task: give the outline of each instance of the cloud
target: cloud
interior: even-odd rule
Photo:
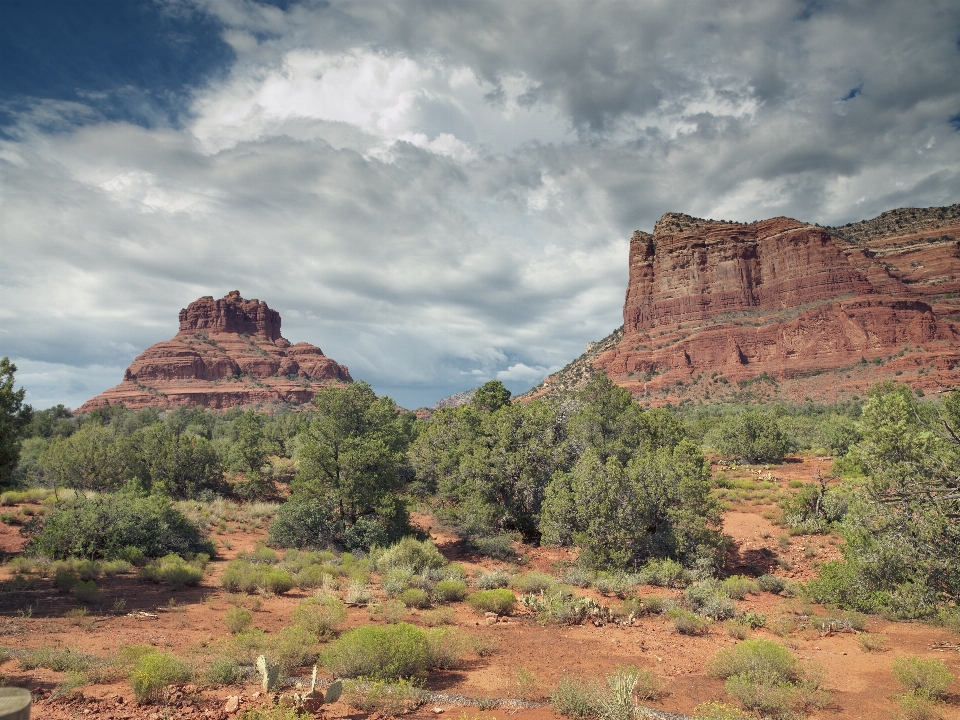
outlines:
[[[27,96],[0,142],[3,208],[0,224],[0,353],[20,358],[29,392],[48,403],[114,384],[137,352],[175,333],[177,311],[195,298],[236,289],[281,311],[285,337],[311,342],[407,406],[432,405],[436,399],[495,377],[522,391],[618,325],[626,281],[628,237],[670,210],[743,221],[784,214],[827,225],[859,220],[896,206],[949,204],[960,198],[960,135],[954,128],[960,97],[955,37],[960,11],[942,2],[805,5],[793,2],[602,3],[293,3],[281,8],[243,0],[211,0],[193,5],[231,50],[231,66],[190,76],[207,78],[183,97],[177,122],[165,125],[103,115],[94,102]]]

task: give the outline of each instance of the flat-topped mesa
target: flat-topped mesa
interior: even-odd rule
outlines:
[[[624,309],[624,328],[627,333],[668,325],[706,320],[730,312],[794,307],[838,296],[868,294],[875,291],[867,278],[853,267],[837,243],[826,230],[783,217],[747,224],[703,220],[669,212],[656,224],[653,235],[635,233],[630,246],[630,276]]]
[[[667,213],[655,224],[653,234],[635,231],[629,244],[629,279],[623,311],[624,326],[597,346],[590,344],[586,353],[522,397],[564,393],[583,387],[596,370],[650,404],[733,398],[744,388],[766,388],[768,394],[800,401],[812,398],[830,401],[863,393],[880,379],[907,382],[920,392],[941,392],[960,383],[960,205],[941,208],[905,208],[884,213],[880,217],[836,228],[825,228],[785,217],[745,223],[701,219],[678,213]]]
[[[189,304],[187,308],[182,309],[179,315],[180,333],[192,334],[197,331],[205,331],[217,333],[233,333],[254,335],[273,341],[280,338],[281,319],[279,313],[269,308],[266,303],[256,299],[244,301],[238,290],[230,291],[223,299],[216,300],[211,296],[205,296]]]
[[[303,342],[293,345],[280,335],[281,321],[279,313],[269,308],[265,302],[243,299],[237,290],[218,300],[206,295],[179,312],[180,330],[171,340],[154,344],[134,359],[125,372],[122,383],[85,403],[81,411],[121,403],[134,409],[150,406],[200,405],[213,408],[226,408],[238,405],[273,403],[301,404],[310,401],[319,388],[331,384],[352,381],[349,370],[323,354],[319,347]]]

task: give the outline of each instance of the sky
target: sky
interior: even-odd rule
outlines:
[[[202,0],[0,0],[0,354],[12,358],[33,407],[77,406],[117,382],[138,352],[177,333],[177,312],[201,295],[220,297],[235,289],[280,311],[286,339],[311,343],[405,407],[421,407],[494,378],[521,393],[621,324],[630,235],[637,229],[648,231],[665,211],[744,222],[784,215],[829,226],[862,220],[896,207],[960,203],[960,3],[950,0],[832,2],[828,0],[436,1],[387,2]]]

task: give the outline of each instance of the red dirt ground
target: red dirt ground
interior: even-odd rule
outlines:
[[[526,688],[529,697],[546,697],[564,674],[580,674],[597,677],[628,663],[655,671],[665,682],[667,695],[649,706],[676,713],[690,713],[697,704],[709,700],[727,701],[721,681],[706,677],[705,663],[718,649],[738,642],[717,623],[702,637],[679,636],[664,616],[643,617],[628,627],[614,624],[543,628],[522,611],[489,626],[464,603],[454,604],[457,626],[469,633],[495,638],[497,649],[491,656],[470,660],[462,670],[432,673],[428,688],[475,697],[517,697],[517,669],[524,668],[536,677]],[[0,647],[17,648],[52,646],[107,657],[129,644],[150,644],[188,659],[227,634],[222,618],[230,606],[218,578],[228,561],[264,539],[265,531],[233,532],[226,536],[232,548],[210,563],[202,585],[173,592],[126,575],[99,580],[108,610],[122,597],[126,604],[119,613],[88,616],[86,628],[70,624],[62,615],[78,605],[71,596],[57,593],[50,580],[39,579],[25,592],[0,592]],[[816,660],[826,668],[826,686],[832,693],[832,705],[805,717],[825,719],[890,720],[897,710],[891,696],[900,690],[890,673],[893,659],[906,654],[942,659],[957,678],[940,713],[947,720],[960,720],[960,636],[950,630],[919,623],[895,622],[871,616],[865,630],[887,636],[885,651],[869,653],[860,648],[854,632],[823,635],[807,629],[782,638],[763,628],[751,634],[787,644],[799,658]],[[8,684],[29,688],[36,696],[33,717],[55,720],[88,716],[105,720],[179,718],[229,718],[223,709],[227,696],[241,695],[241,709],[264,702],[253,683],[238,687],[183,687],[179,698],[167,705],[136,706],[128,682],[85,686],[68,698],[46,699],[65,676],[48,670],[23,671],[14,658],[0,666]],[[730,559],[735,567],[771,559],[771,573],[802,581],[816,574],[815,563],[839,556],[836,537],[794,537],[781,546],[783,530],[761,515],[773,505],[739,504],[726,511],[723,530],[731,541]],[[264,598],[254,614],[254,626],[272,633],[287,623],[290,611],[308,592],[294,590],[284,595]],[[471,573],[497,564],[465,554],[456,538],[433,526],[430,516],[418,515],[415,520],[429,531],[447,558],[460,562]],[[769,620],[811,610],[796,600],[760,592],[737,603],[739,609],[765,613]],[[559,718],[549,707],[512,711],[444,706],[442,717],[481,720],[513,713],[521,720]],[[564,550],[522,547],[526,559],[521,568],[556,572],[556,562],[575,559],[575,554]],[[767,470],[784,488],[791,478],[807,480],[816,472],[817,459],[807,458]],[[368,716],[335,702],[315,715],[329,719],[362,720]],[[0,549],[9,554],[20,551],[23,542],[13,526],[0,525]],[[346,627],[372,622],[366,610],[351,607]],[[639,594],[681,595],[681,591],[642,587]],[[139,620],[124,614],[141,610],[157,614],[156,620]],[[430,704],[411,714],[415,718],[437,717]],[[756,469],[723,470],[730,477],[756,475]],[[584,590],[607,605],[618,602]],[[406,621],[419,623],[419,613],[411,612]],[[813,606],[813,613],[827,615],[825,607]],[[0,579],[9,580],[11,572],[4,567]],[[938,642],[953,646],[937,650]]]

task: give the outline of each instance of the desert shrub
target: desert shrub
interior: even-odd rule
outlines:
[[[69,592],[80,580],[79,575],[71,568],[66,567],[58,569],[54,575],[53,581],[58,590],[62,592]]]
[[[694,708],[692,716],[694,720],[744,720],[742,712],[736,708],[724,703],[710,701],[698,705]]]
[[[446,607],[439,607],[421,613],[420,618],[421,622],[428,627],[437,627],[445,625],[453,625],[456,623],[455,614],[452,608]]]
[[[676,605],[673,599],[658,595],[652,595],[637,599],[643,614],[660,614],[668,611]]]
[[[168,685],[189,680],[192,674],[192,667],[172,654],[154,651],[143,655],[134,663],[129,675],[129,680],[138,703],[145,703],[162,699],[164,690]]]
[[[328,571],[327,567],[322,565],[309,565],[296,573],[295,580],[296,586],[302,589],[324,588],[335,589],[340,585],[334,574]]]
[[[725,684],[725,691],[746,709],[758,711],[762,716],[780,718],[791,718],[790,710],[794,695],[792,686],[786,683],[768,682],[757,678],[744,675],[736,675],[729,678]]]
[[[571,625],[579,624],[600,610],[600,606],[590,598],[578,597],[568,590],[561,587],[555,587],[547,592],[536,595],[530,594],[523,597],[521,601],[536,613],[538,624]]]
[[[757,583],[759,590],[776,594],[782,592],[786,586],[786,581],[782,578],[769,574],[765,574],[757,579]]]
[[[708,632],[709,622],[706,618],[684,609],[675,607],[668,611],[668,617],[678,633],[686,635],[702,635]]]
[[[230,633],[235,635],[244,631],[252,624],[252,614],[248,609],[240,607],[233,607],[226,612],[224,618],[224,623]]]
[[[281,666],[283,672],[290,673],[302,666],[315,664],[317,656],[316,648],[318,641],[317,635],[304,625],[296,624],[282,628],[272,640],[266,653],[268,658]]]
[[[864,651],[869,652],[879,652],[883,650],[886,640],[886,636],[881,634],[873,633],[860,633],[857,637],[857,642]]]
[[[685,593],[685,597],[689,607],[704,616],[717,620],[723,620],[733,617],[735,613],[735,607],[733,603],[725,592],[723,584],[711,579],[688,587]]]
[[[598,682],[591,679],[563,677],[550,697],[551,706],[558,714],[578,720],[589,720],[599,717],[600,709],[600,697],[602,689]]]
[[[474,583],[477,588],[483,590],[489,590],[505,588],[509,585],[510,577],[508,573],[500,569],[494,569],[487,573],[481,573],[476,576]]]
[[[345,603],[355,605],[367,605],[372,601],[373,597],[370,587],[366,582],[351,581],[348,586],[345,596]]]
[[[737,675],[746,675],[755,674],[759,676],[774,678],[783,682],[789,682],[799,678],[799,666],[796,659],[787,648],[772,641],[761,639],[754,639],[744,641],[731,648],[724,648],[717,652],[706,665],[709,676],[724,679]]]
[[[620,667],[611,675],[607,676],[607,687],[599,694],[599,720],[633,720],[636,716],[636,711],[633,699],[640,671],[634,667]]]
[[[279,705],[263,705],[245,709],[236,716],[237,720],[306,720],[310,717],[295,706]]]
[[[680,563],[668,558],[660,560],[652,560],[643,567],[639,574],[640,582],[660,587],[679,588],[685,587],[692,582],[692,574]]]
[[[290,619],[293,624],[303,626],[319,637],[325,637],[330,635],[343,623],[347,616],[346,605],[337,597],[330,594],[323,594],[316,597],[301,601],[291,614]]]
[[[258,628],[250,628],[237,634],[230,639],[226,652],[243,665],[253,665],[257,657],[261,654],[265,654],[269,650],[270,639],[264,631]]]
[[[85,582],[81,580],[74,584],[71,591],[75,598],[81,602],[92,603],[99,603],[102,599],[102,593],[94,581],[92,580]]]
[[[336,676],[369,678],[383,680],[392,680],[423,675],[428,668],[430,659],[427,639],[424,631],[407,623],[384,626],[363,626],[347,632],[327,647],[321,655],[322,664]]]
[[[44,668],[59,672],[84,672],[95,664],[95,659],[73,651],[42,647],[37,649],[25,650],[18,658],[18,663],[22,670],[31,670],[39,668]]]
[[[723,581],[720,585],[720,591],[732,599],[737,600],[742,600],[747,594],[759,592],[759,586],[758,582],[746,577],[739,575],[733,575]]]
[[[636,678],[634,688],[634,694],[638,699],[648,701],[654,701],[662,697],[664,689],[664,682],[657,674],[652,671],[645,669],[639,669],[636,673]]]
[[[390,624],[394,624],[400,622],[407,613],[409,609],[400,600],[386,600],[385,602],[369,606],[368,611],[371,618],[376,619],[381,619]]]
[[[261,590],[277,594],[282,594],[290,590],[294,585],[293,577],[285,570],[267,565],[253,564],[247,560],[237,559],[228,564],[221,576],[221,585],[229,591],[254,592]]]
[[[415,574],[421,574],[425,570],[432,568],[442,568],[448,563],[431,540],[419,541],[412,537],[405,537],[398,542],[386,549],[373,548],[370,555],[372,563],[376,569],[382,572],[398,568],[408,568]]]
[[[765,627],[767,620],[766,615],[750,611],[742,614],[738,619],[739,622],[750,628],[757,629]]]
[[[562,575],[561,579],[563,583],[576,587],[584,588],[591,585],[595,578],[594,573],[586,569],[579,567],[571,567]]]
[[[430,598],[426,591],[417,588],[409,588],[397,596],[398,600],[408,607],[412,607],[420,609],[426,608],[430,606]]]
[[[513,545],[517,538],[510,534],[497,534],[493,535],[472,535],[467,538],[467,548],[476,554],[496,560],[509,561],[516,559],[517,555]]]
[[[547,574],[535,571],[516,575],[510,580],[510,586],[519,592],[524,593],[538,593],[544,591],[557,584],[555,578]]]
[[[591,584],[600,594],[605,595],[613,594],[621,598],[625,597],[626,593],[638,578],[622,573],[607,574],[603,573],[598,573]]]
[[[895,716],[899,720],[942,720],[943,717],[940,711],[939,703],[922,696],[911,693],[905,693],[900,695],[895,696],[894,700],[900,708],[901,712]]]
[[[466,595],[467,588],[466,583],[461,580],[454,580],[442,580],[437,583],[432,590],[432,595],[435,601],[439,603],[443,603],[456,602],[462,600]]]
[[[143,580],[170,585],[174,589],[189,585],[197,585],[203,577],[203,569],[200,563],[189,563],[177,554],[170,554],[149,563],[141,569],[139,575]],[[205,554],[201,559],[206,558]]]
[[[227,657],[221,657],[213,659],[203,674],[203,679],[206,683],[214,685],[230,685],[239,681],[244,676],[239,664],[235,658]]]
[[[474,610],[479,613],[486,612],[493,612],[499,615],[509,615],[514,609],[516,602],[516,597],[512,591],[505,589],[494,589],[490,590],[480,590],[473,593],[467,597],[467,601]]]
[[[390,717],[394,717],[412,712],[423,704],[425,692],[416,684],[408,680],[400,680],[392,682],[348,680],[344,682],[342,700],[346,705],[366,713],[377,713]]]
[[[123,559],[117,559],[103,562],[101,568],[104,575],[110,577],[129,572],[133,566],[131,562]]]
[[[380,583],[382,588],[387,595],[395,597],[409,588],[414,575],[412,569],[408,568],[394,568],[383,574]]]
[[[443,669],[455,669],[462,666],[464,655],[469,652],[472,647],[472,642],[471,638],[455,628],[445,627],[440,627],[425,631],[428,649],[429,667]]]
[[[893,674],[896,680],[906,687],[909,693],[931,700],[942,700],[950,683],[954,680],[954,676],[950,673],[942,660],[936,659],[926,660],[916,656],[897,657],[893,664]]]
[[[27,547],[27,552],[40,554],[57,559],[75,557],[90,559],[109,558],[124,558],[123,551],[129,547],[138,547],[147,557],[161,557],[170,553],[184,554],[200,552],[215,553],[209,542],[202,539],[199,528],[174,507],[168,499],[156,496],[140,497],[120,493],[100,496],[88,499],[80,493],[71,499],[60,500],[38,526]]]

